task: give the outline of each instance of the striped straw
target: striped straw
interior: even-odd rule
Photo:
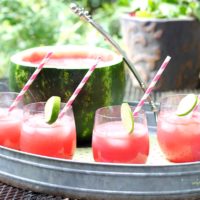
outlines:
[[[198,100],[197,104],[194,108],[192,112],[192,116],[195,116],[195,114],[198,110],[200,102],[200,95],[198,95]]]
[[[61,119],[64,115],[67,110],[72,104],[77,96],[80,92],[83,87],[88,80],[92,73],[94,71],[100,60],[100,57],[99,57],[94,65],[92,66],[91,67],[85,75],[82,80],[77,87],[72,95],[69,99],[65,106],[61,111],[58,118]]]
[[[15,109],[17,105],[20,101],[25,93],[29,88],[30,86],[36,78],[39,73],[45,64],[49,61],[50,57],[53,53],[54,52],[49,52],[44,58],[40,64],[32,75],[27,82],[20,92],[11,105],[8,110],[10,112],[14,109]]]
[[[147,99],[150,94],[154,88],[154,86],[155,86],[157,82],[160,78],[163,72],[167,66],[171,58],[170,56],[167,56],[162,64],[160,68],[154,77],[149,86],[145,92],[145,93],[142,98],[139,102],[135,109],[133,113],[134,116],[137,116],[138,113],[144,104],[146,99]]]

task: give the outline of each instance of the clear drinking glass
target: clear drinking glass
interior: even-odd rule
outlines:
[[[134,129],[132,133],[128,133],[124,127],[121,121],[121,106],[116,106],[104,107],[97,110],[95,114],[95,119],[92,140],[92,147],[94,160],[98,162],[126,163],[131,163],[142,164],[146,162],[148,157],[149,151],[149,140],[147,122],[145,113],[142,109],[139,113],[137,117],[134,117]],[[131,107],[132,111],[134,110],[134,107]]]
[[[10,148],[14,149],[19,150],[19,143],[20,137],[21,125],[23,113],[22,109],[23,105],[23,103],[22,101],[18,103],[15,109],[10,112],[8,112],[8,109],[11,105],[15,99],[17,97],[18,93],[12,92],[0,92],[0,145]]]
[[[160,147],[164,154],[167,159],[172,162],[185,162],[200,161],[200,113],[198,109],[195,113],[180,117],[176,115],[176,110],[180,101],[186,95],[180,94],[171,96],[161,99],[161,103],[160,110],[158,118],[157,137]]]
[[[20,144],[20,149],[25,152],[46,156],[60,158],[68,159],[72,159],[75,151],[76,145],[76,131],[73,111],[71,107],[68,109],[63,117],[52,124],[51,125],[46,123],[44,117],[44,112],[45,102],[39,102],[33,103],[24,106],[24,112]],[[65,105],[63,102],[61,105],[61,110]]]

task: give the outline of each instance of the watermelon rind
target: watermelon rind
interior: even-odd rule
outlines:
[[[53,46],[37,47],[22,51],[12,56],[9,77],[9,86],[11,91],[19,92],[35,70],[38,65],[32,63],[28,60],[33,56],[43,56],[50,51],[54,51],[52,56],[58,56],[64,53],[69,56],[87,56],[92,58],[96,58],[99,56],[108,61],[104,63],[100,63],[93,73],[88,81],[75,100],[73,104],[77,134],[77,140],[78,144],[87,144],[91,142],[95,111],[101,107],[112,105],[121,104],[124,96],[126,82],[124,64],[122,57],[116,53],[108,49],[95,47],[69,45],[59,47]],[[46,64],[36,79],[30,87],[26,95],[26,103],[41,101],[46,101],[52,96],[60,96],[63,102],[67,102],[67,101],[91,66],[81,66],[78,68],[58,66],[53,66]]]

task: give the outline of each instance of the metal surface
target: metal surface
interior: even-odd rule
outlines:
[[[51,195],[43,194],[36,193],[31,191],[25,190],[10,186],[0,182],[0,199],[3,200],[61,200],[65,198],[60,197],[56,197]],[[71,200],[69,199],[64,199],[67,200]]]
[[[181,164],[176,164],[168,163],[162,156],[156,143],[155,139],[151,142],[150,159],[146,165],[134,165],[97,163],[93,162],[90,148],[77,149],[78,154],[82,152],[82,160],[76,155],[74,160],[70,161],[37,156],[16,151],[1,147],[0,150],[0,181],[16,187],[57,196],[63,196],[69,198],[77,198],[94,200],[98,199],[113,200],[153,200],[180,199],[184,200],[193,199],[200,199],[200,162]],[[154,116],[149,105],[145,105],[148,117],[148,123],[152,138],[155,137],[155,121]]]

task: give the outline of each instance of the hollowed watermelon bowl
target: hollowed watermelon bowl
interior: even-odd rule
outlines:
[[[75,116],[78,144],[88,144],[91,140],[92,131],[94,119],[94,115],[97,108],[110,105],[121,103],[123,99],[126,81],[125,76],[124,64],[121,56],[108,49],[84,46],[74,46],[68,45],[59,47],[51,46],[37,47],[25,50],[16,54],[11,57],[11,62],[9,78],[9,86],[12,91],[20,91],[48,51],[53,51],[50,61],[46,64],[38,76],[29,89],[29,94],[31,93],[32,97],[26,95],[27,102],[32,102],[34,96],[34,101],[46,101],[50,96],[57,95],[61,97],[63,102],[67,102],[67,101],[91,66],[96,62],[95,59],[100,56],[101,57],[101,61],[80,93],[73,103],[73,108]]]

